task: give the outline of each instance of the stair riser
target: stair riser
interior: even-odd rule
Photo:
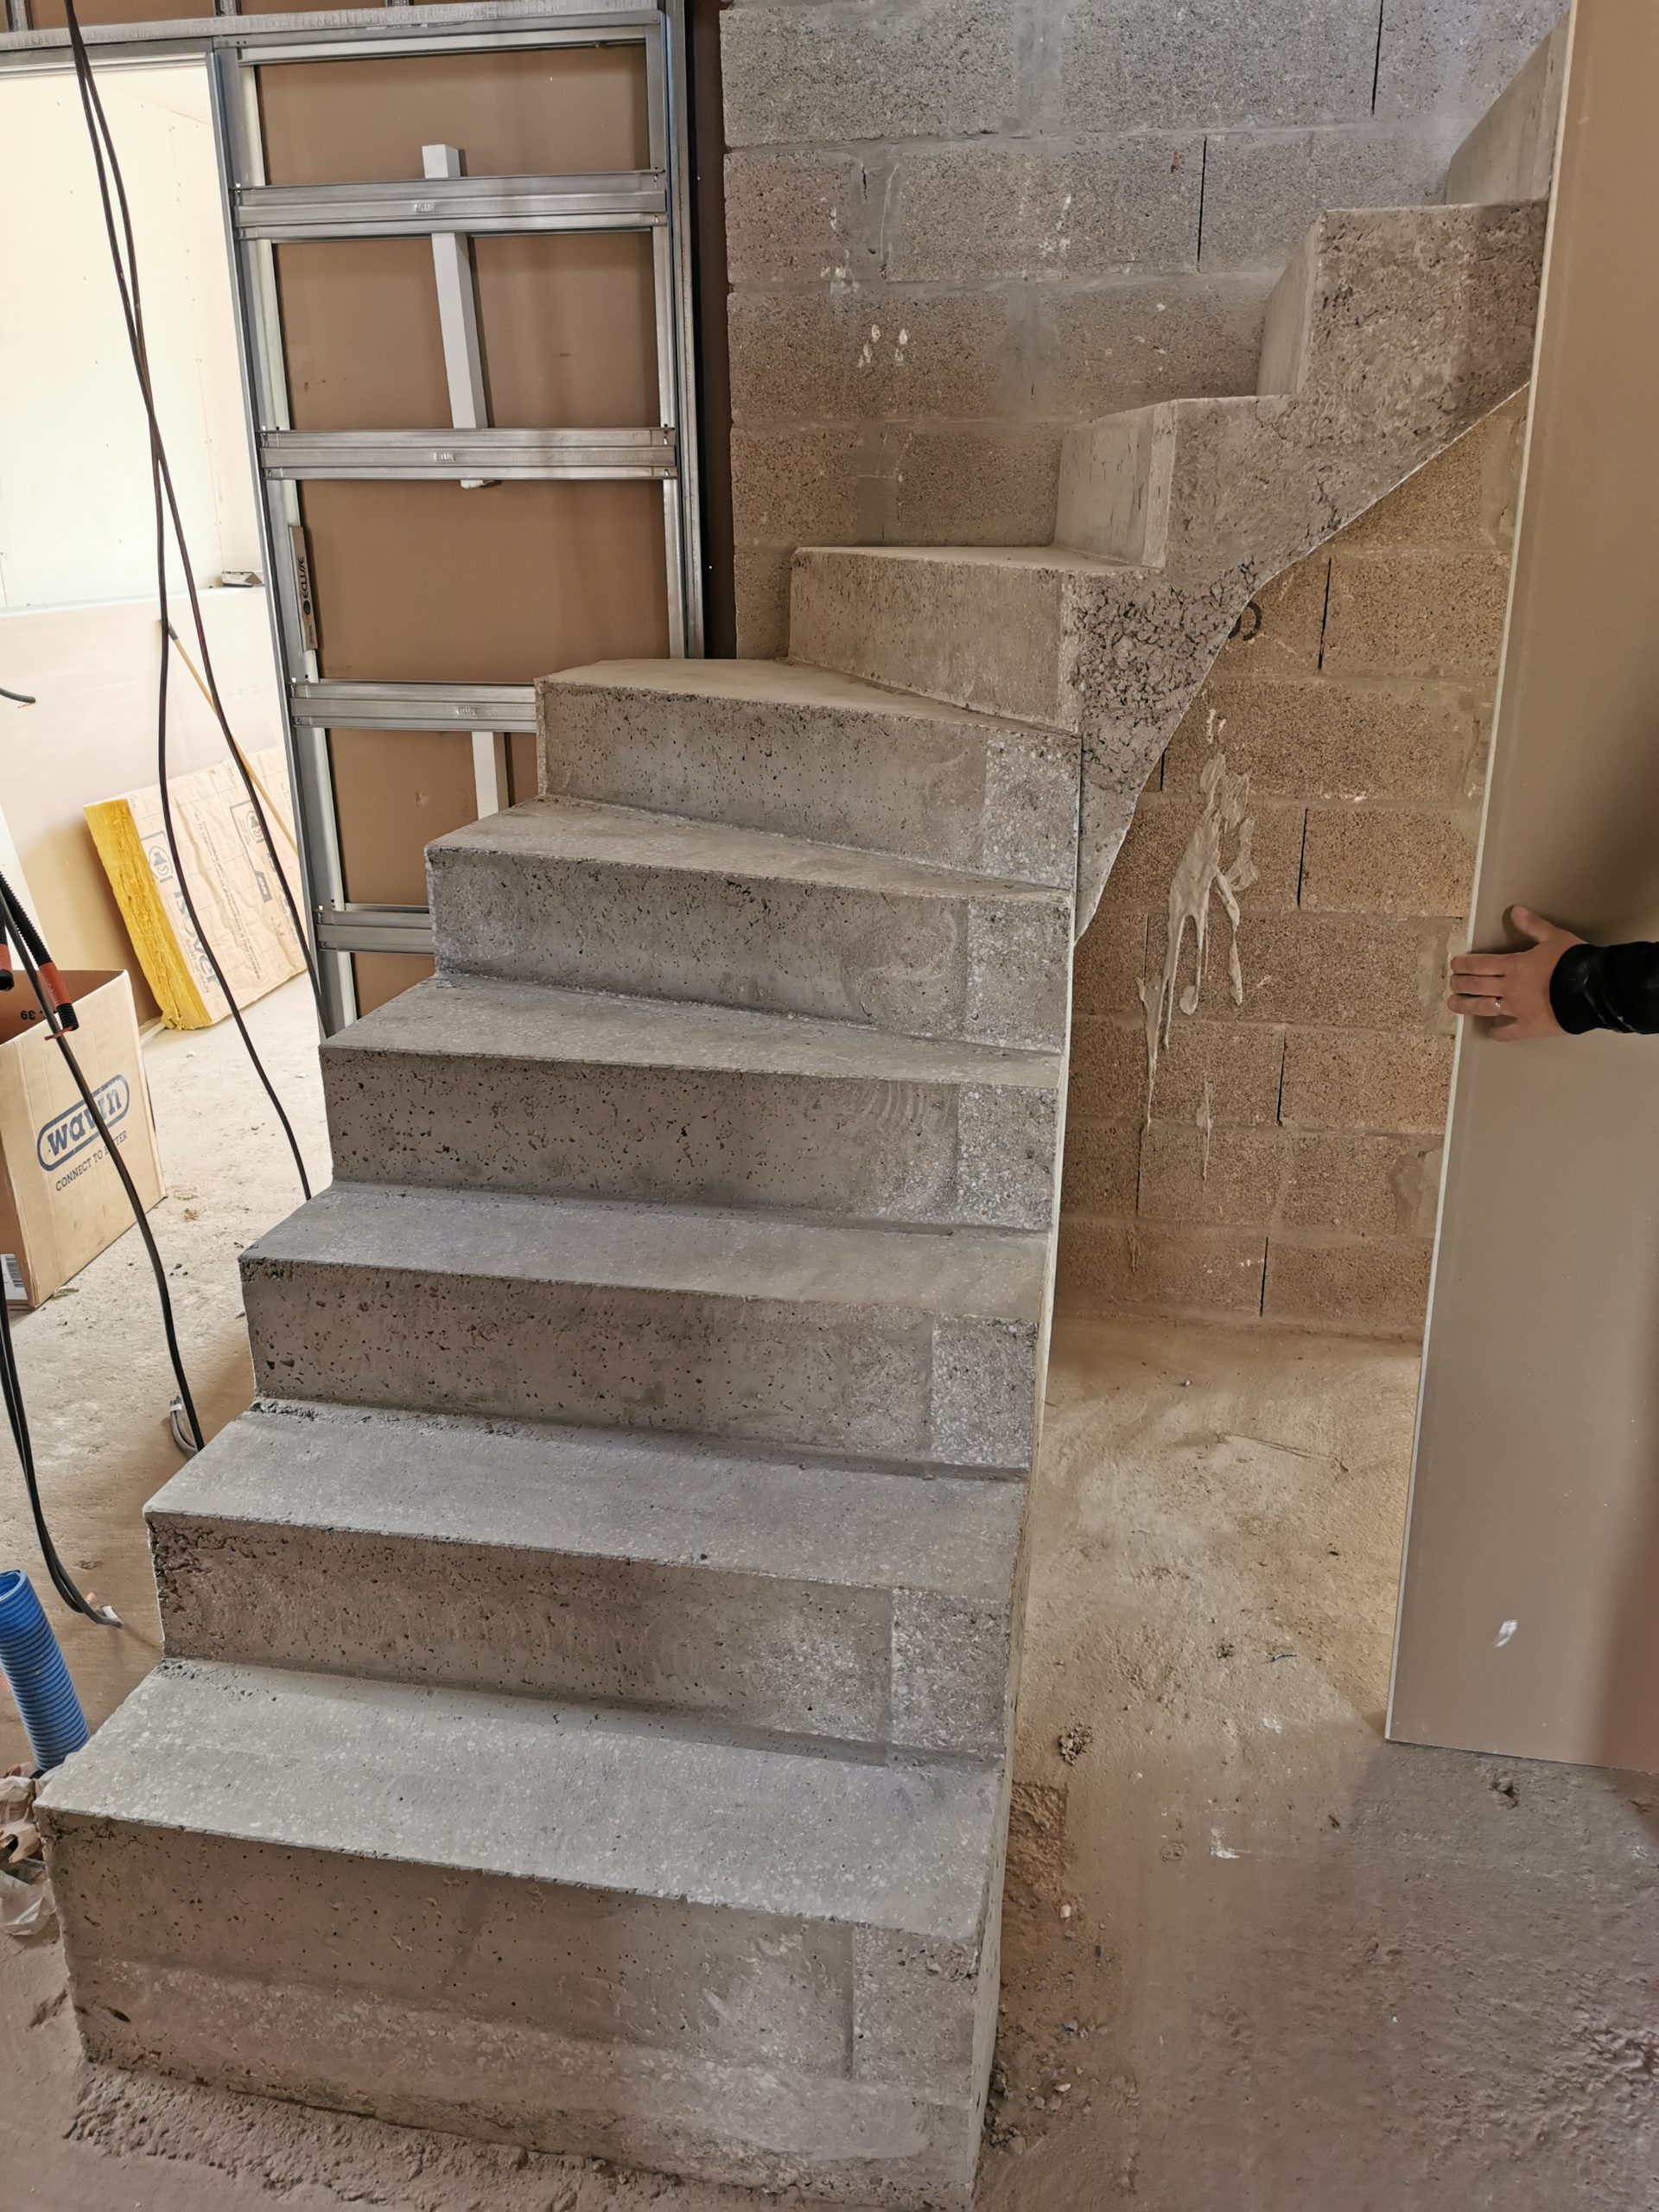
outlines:
[[[1006,1745],[1010,1607],[931,1592],[851,1588],[708,1569],[335,1529],[176,1516],[152,1510],[148,1518],[168,1655],[570,1700],[675,1708],[722,1722],[854,1742],[1001,1758]]]
[[[574,1065],[353,1049],[321,1054],[335,1174],[351,1180],[728,1207],[768,1206],[830,1211],[860,1219],[943,1224],[972,1222],[1046,1230],[1052,1211],[1058,1099],[1046,1090],[578,1064]]]
[[[1064,643],[1064,589],[1059,574],[1044,567],[861,558],[832,548],[798,552],[792,571],[790,644],[791,657],[953,704],[1068,732],[1081,728],[1083,706],[1071,683]]]
[[[588,989],[842,1020],[911,1036],[1058,1049],[1065,1033],[1070,906],[1062,895],[1010,901],[879,893],[817,884],[501,855],[486,849],[435,846],[428,856],[439,969]]]
[[[924,862],[1069,888],[1075,875],[1077,748],[1044,732],[995,729],[906,712],[883,715],[796,703],[697,696],[554,681],[541,687],[542,788],[545,793],[651,810],[909,857]]]
[[[245,1309],[258,1388],[275,1395],[395,1408],[638,1427],[932,1464],[1019,1467],[1030,1464],[1038,1332],[1031,1325],[971,1318],[938,1319],[905,1308],[812,1305],[690,1292],[621,1289],[260,1259],[252,1254],[243,1261]]]
[[[899,1945],[878,1931],[374,1859],[327,1855],[167,1830],[70,1820],[54,1832],[49,1850],[88,2050],[97,2058],[339,2109],[756,2187],[784,2187],[805,2172],[815,2195],[902,2208],[967,2207],[977,2147],[976,2056],[996,1990],[984,1945]]]

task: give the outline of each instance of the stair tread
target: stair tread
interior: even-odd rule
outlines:
[[[562,671],[543,681],[550,693],[565,687],[627,690],[667,696],[731,701],[734,703],[823,708],[844,712],[865,712],[913,721],[969,727],[988,737],[1002,731],[1029,736],[1033,727],[1007,717],[958,707],[810,664],[782,660],[704,659],[615,660]]]
[[[849,1021],[571,989],[463,973],[429,979],[393,998],[326,1043],[324,1052],[344,1058],[359,1053],[399,1052],[468,1059],[481,1058],[850,1078],[858,1080],[1052,1089],[1063,1079],[1063,1057],[1052,1052],[907,1037]]]
[[[931,1477],[619,1432],[278,1403],[258,1406],[225,1429],[149,1503],[149,1515],[544,1551],[865,1589],[911,1589],[1004,1601],[1023,1508],[1023,1484],[969,1475]]]
[[[1039,570],[1087,576],[1119,576],[1134,572],[1128,564],[1058,543],[1037,545],[961,545],[874,546],[802,544],[798,550],[815,558]],[[942,704],[954,714],[973,713],[986,720],[1012,721],[1018,727],[1027,726],[1011,716]]]
[[[245,1262],[362,1266],[423,1273],[708,1294],[738,1299],[914,1309],[942,1315],[1035,1323],[1041,1307],[1048,1238],[1040,1231],[975,1228],[826,1224],[783,1216],[447,1189],[336,1183],[249,1247]]]
[[[866,849],[830,845],[777,833],[584,800],[543,798],[524,803],[450,833],[428,849],[436,856],[472,851],[539,860],[817,884],[829,888],[877,895],[999,900],[1052,906],[1070,901],[1069,890],[935,866]]]
[[[166,1660],[50,1781],[45,1795],[54,1822],[80,1818],[174,1828],[304,1850],[425,1865],[785,1916],[874,1926],[943,1941],[973,1941],[995,1859],[998,1784],[995,1766],[963,1759],[859,1758],[773,1740],[734,1739],[666,1716],[216,1663]]]

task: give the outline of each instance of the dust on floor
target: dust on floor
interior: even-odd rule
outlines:
[[[1068,1322],[1058,1329],[1040,1468],[1006,1936],[1004,2021],[978,2201],[988,2212],[1659,2212],[1659,1782],[1385,1747],[1379,1736],[1415,1382],[1415,1360],[1396,1348],[1140,1322]],[[80,2067],[56,1944],[0,1948],[0,2201],[23,2212],[327,2212],[348,2203],[426,2212],[736,2212],[753,2197]],[[100,1718],[153,1661],[159,1645],[138,1508],[177,1464],[163,1428],[168,1388],[143,1262],[130,1237],[19,1332],[47,1491],[67,1558],[131,1624],[120,1636],[73,1624],[65,1640],[88,1706]],[[291,1170],[232,1036],[159,1039],[149,1060],[173,1196],[156,1218],[211,1427],[232,1416],[250,1391],[234,1254],[295,1201]],[[308,1002],[291,988],[254,1012],[315,1165],[325,1160]],[[0,1563],[29,1557],[16,1485],[0,1480]],[[18,1754],[10,1711],[0,1716],[0,1760]]]

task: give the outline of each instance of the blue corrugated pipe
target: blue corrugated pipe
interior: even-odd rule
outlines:
[[[0,1571],[0,1663],[17,1705],[39,1770],[51,1770],[88,1740],[88,1728],[59,1644],[29,1580],[22,1570]]]

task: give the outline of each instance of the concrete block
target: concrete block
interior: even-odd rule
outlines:
[[[1142,797],[1109,880],[1111,899],[1124,910],[1155,916],[1154,957],[1161,963],[1164,930],[1172,880],[1196,834],[1200,834],[1204,807],[1199,797],[1182,792],[1148,792]],[[1296,906],[1304,830],[1304,809],[1296,804],[1255,799],[1252,794],[1249,817],[1253,825],[1251,852],[1258,878],[1241,893],[1241,906],[1253,913],[1291,910]],[[1225,857],[1230,861],[1233,849],[1230,842]]]
[[[1456,684],[1403,679],[1282,677],[1242,681],[1230,678],[1243,655],[1229,647],[1226,678],[1218,672],[1203,689],[1164,757],[1164,791],[1197,796],[1198,773],[1213,747],[1219,745],[1234,771],[1249,775],[1252,798],[1300,797],[1316,802],[1377,800],[1466,804],[1478,798],[1481,786],[1482,702],[1478,692]]]
[[[1425,1321],[1433,1244],[1430,1239],[1336,1238],[1315,1241],[1275,1234],[1268,1244],[1264,1313],[1268,1320],[1297,1324],[1321,1330],[1408,1339],[1421,1336]]]
[[[1285,1139],[1278,1129],[1224,1127],[1205,1135],[1194,1123],[1156,1119],[1147,1129],[1143,1147],[1139,1210],[1141,1221],[1265,1230],[1275,1212],[1285,1164]]]
[[[1351,554],[1338,549],[1333,556],[1325,645],[1325,668],[1332,674],[1427,675],[1491,683],[1497,666],[1508,600],[1510,563],[1503,552]]]
[[[1115,1122],[1090,1119],[1077,1114],[1068,1115],[1062,1198],[1065,1211],[1109,1217],[1129,1217],[1136,1211],[1142,1133],[1138,1118]]]
[[[1281,1117],[1287,1126],[1439,1135],[1444,1128],[1452,1052],[1450,1039],[1353,1030],[1309,1029],[1287,1035]]]
[[[230,1427],[147,1508],[167,1646],[177,1656],[691,1712],[728,1723],[822,1737],[1001,1755],[1010,1603],[1024,1501],[1019,1484],[899,1475],[716,1452],[682,1440],[354,1413],[328,1407],[259,1408]],[[976,1630],[955,1638],[953,1687],[941,1694],[935,1658],[912,1648],[911,1625],[929,1610]]]
[[[1008,1738],[1013,1654],[1012,1552],[1003,1554],[1011,1577],[999,1594],[979,1599],[938,1590],[906,1590],[893,1593],[891,1618],[892,1687],[891,1741],[930,1751],[967,1752],[1000,1760]]]
[[[722,823],[1068,889],[1074,879],[1079,750],[1075,740],[898,693],[812,666],[734,661],[609,662],[545,680],[539,691],[543,791],[549,795],[640,808],[692,820],[715,814]]]
[[[1319,667],[1329,580],[1330,556],[1320,551],[1300,562],[1257,592],[1240,618],[1216,663],[1215,676],[1222,681],[1313,674]]]
[[[739,423],[733,426],[731,442],[732,491],[734,529],[742,538],[793,546],[804,543],[855,543],[867,534],[868,519],[880,508],[871,501],[868,486],[869,470],[863,433],[851,426],[763,428]]]
[[[1362,123],[1313,130],[1216,132],[1208,138],[1205,156],[1202,260],[1205,270],[1282,270],[1316,218],[1328,207],[1408,207],[1436,197],[1462,127],[1456,120],[1429,115],[1397,124]]]
[[[1440,1147],[1432,1141],[1324,1131],[1287,1134],[1288,1160],[1279,1217],[1281,1226],[1293,1230],[1332,1230],[1356,1236],[1422,1238],[1433,1236],[1440,1174]]]
[[[1014,129],[1020,125],[1027,31],[1021,13],[996,0],[888,0],[877,10],[857,6],[743,5],[721,15],[721,62],[728,143],[733,146],[976,135]]]
[[[871,207],[864,162],[852,155],[756,149],[728,153],[724,169],[728,276],[738,287],[790,283],[855,283],[873,281],[880,276],[880,216]]]
[[[1548,199],[1552,188],[1565,86],[1568,44],[1568,18],[1564,16],[1465,139],[1449,167],[1444,196],[1447,202],[1498,202]]]
[[[1144,134],[1084,145],[1045,142],[900,151],[890,188],[885,259],[888,276],[901,282],[978,283],[1002,278],[1096,277],[1135,270],[1191,270],[1197,267],[1205,143],[1200,137]]]
[[[862,1022],[900,1033],[1053,1050],[1065,1038],[1071,899],[1056,890],[738,829],[577,801],[535,800],[435,842],[428,850],[429,879],[441,971]]]
[[[419,984],[324,1045],[321,1061],[335,1174],[345,1180],[717,1207],[782,1206],[874,1220],[982,1221],[1040,1230],[1052,1213],[1060,1070],[1058,1056],[990,1052],[901,1039],[850,1025],[575,994],[473,976]]]
[[[1024,312],[1022,302],[998,292],[927,293],[887,286],[855,289],[734,292],[728,305],[734,417],[738,421],[820,419],[855,422],[887,417],[997,417],[1020,404]]]
[[[1526,423],[1528,394],[1523,391],[1463,435],[1342,532],[1338,543],[1344,552],[1465,547],[1510,551],[1512,545]]]
[[[855,1980],[853,2072],[856,2080],[933,2085],[944,2093],[975,2074],[975,2052],[985,2026],[986,1988],[995,1991],[995,1971],[987,1972],[984,1954],[965,1946],[930,1942],[885,1931],[861,1929],[852,1939]]]
[[[1144,975],[1147,931],[1144,918],[1122,910],[1115,895],[1109,892],[1103,907],[1077,944],[1074,955],[1073,988],[1073,1019],[1098,1019],[1138,1010],[1138,987]]]
[[[1205,1019],[1218,1024],[1226,1020],[1414,1029],[1428,1027],[1445,995],[1446,931],[1408,917],[1299,913],[1245,917],[1238,944],[1245,989],[1243,1007],[1234,1007],[1225,969],[1217,965],[1206,975],[1200,1009]]]
[[[1213,1319],[1254,1319],[1260,1312],[1266,1236],[1256,1230],[1134,1222],[1116,1224],[1062,1217],[1057,1299],[1074,1311],[1138,1310]]]
[[[1175,397],[1249,393],[1254,389],[1264,311],[1271,279],[1249,274],[1167,280],[1139,276],[1093,284],[1071,283],[1043,289],[1035,298],[1035,400],[1041,412],[1084,419]]]
[[[1478,820],[1472,814],[1436,810],[1361,806],[1313,809],[1309,813],[1300,903],[1310,911],[1460,918],[1467,913],[1472,886]]]
[[[1020,1467],[1029,1460],[1046,1239],[1014,1230],[835,1227],[782,1217],[336,1184],[243,1255],[245,1297],[257,1386],[270,1395],[341,1403],[639,1428],[921,1462]]]
[[[1216,1126],[1258,1127],[1273,1123],[1277,1116],[1285,1039],[1283,1031],[1263,1023],[1197,1020],[1178,1013],[1160,1056],[1155,1091],[1155,1110],[1160,1118],[1194,1122],[1206,1101]],[[1144,1102],[1144,1074],[1139,1096]]]
[[[1376,111],[1381,117],[1395,117],[1430,111],[1471,119],[1479,117],[1526,66],[1539,43],[1548,36],[1565,11],[1558,0],[1385,0],[1377,60]]]
[[[788,647],[790,584],[793,545],[760,546],[739,544],[734,552],[734,586],[737,622],[736,648],[742,656],[755,659],[781,657]]]
[[[938,428],[918,424],[887,426],[881,432],[880,467],[889,493],[882,537],[900,543],[988,545],[1046,544],[1053,536],[1062,432],[1051,424]]]
[[[1332,8],[1325,0],[1264,0],[1243,20],[1234,8],[1208,0],[1172,14],[1134,0],[1065,0],[1059,24],[1053,99],[1055,114],[1065,127],[1082,130],[1134,130],[1340,123],[1370,116],[1375,70],[1377,8],[1372,0]]]

